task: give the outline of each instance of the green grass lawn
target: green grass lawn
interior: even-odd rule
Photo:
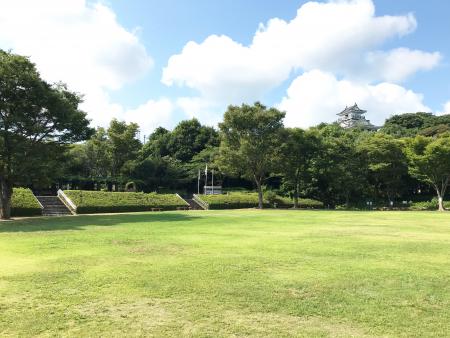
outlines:
[[[80,336],[107,337],[119,336],[216,337],[228,336],[317,337],[381,336],[400,337],[450,337],[450,214],[427,212],[366,212],[229,210],[225,211],[171,212],[30,219],[0,223],[0,336]]]

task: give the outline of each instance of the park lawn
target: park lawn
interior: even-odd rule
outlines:
[[[368,212],[269,210],[225,210],[221,211],[195,211],[39,218],[0,223],[0,336],[91,336],[95,337],[130,336],[189,336],[202,337],[247,336],[368,337],[375,336],[404,337],[450,337],[450,214],[429,212]]]

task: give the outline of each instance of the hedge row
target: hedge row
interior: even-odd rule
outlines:
[[[186,203],[174,194],[168,194],[123,192],[82,191],[80,190],[67,190],[63,192],[73,201],[77,208],[76,211],[78,214],[97,213],[132,212],[149,211],[153,208],[160,208],[163,210],[175,210],[179,207],[187,207]]]
[[[231,193],[220,195],[198,195],[198,197],[209,205],[209,209],[232,209],[253,208],[258,206],[258,193],[238,192],[229,192]],[[312,199],[299,199],[299,206],[302,208],[323,208],[323,203]],[[293,207],[293,201],[288,198],[277,196],[276,201],[278,208],[289,208]],[[264,207],[271,207],[267,200],[264,200]]]
[[[312,199],[306,198],[299,198],[298,201],[298,207],[300,208],[315,209],[320,209],[324,207],[323,203],[320,201]],[[277,197],[275,202],[277,203],[277,207],[284,208],[286,207],[291,208],[295,205],[292,199],[286,197],[282,197],[278,196]]]
[[[414,202],[410,205],[409,209],[412,210],[437,210],[438,208],[438,201],[435,197],[430,201]],[[450,209],[450,201],[444,201],[444,208],[446,209]]]
[[[40,205],[38,201],[31,190],[26,188],[14,188],[12,197],[11,206],[11,216],[17,217],[26,216],[35,216],[42,215],[42,210]]]

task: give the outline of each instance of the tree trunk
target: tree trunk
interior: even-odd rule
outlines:
[[[294,209],[298,209],[298,203],[299,197],[298,199],[299,192],[298,194],[299,189],[298,188],[298,184],[295,184],[294,195]]]
[[[443,203],[443,199],[445,195],[448,183],[448,180],[442,181],[441,186],[435,185],[436,190],[438,199],[438,210],[441,212],[445,211],[445,209]]]
[[[258,197],[258,207],[259,209],[263,209],[263,196],[261,180],[260,178],[255,177],[256,185],[257,185]]]
[[[441,211],[439,212],[445,211],[443,204],[443,196],[442,196],[440,191],[438,190],[437,189],[438,201],[438,211]]]
[[[0,182],[0,218],[3,219],[10,219],[11,213],[11,202],[12,192],[13,194],[12,184],[7,180],[1,177]]]

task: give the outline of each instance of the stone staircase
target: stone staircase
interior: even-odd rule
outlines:
[[[191,198],[189,199],[185,199],[189,204],[190,210],[204,210],[204,208],[195,201],[195,200]]]
[[[44,209],[43,210],[42,212],[43,216],[59,216],[72,215],[71,211],[67,208],[65,204],[60,200],[58,196],[36,196],[36,197],[42,205]]]

